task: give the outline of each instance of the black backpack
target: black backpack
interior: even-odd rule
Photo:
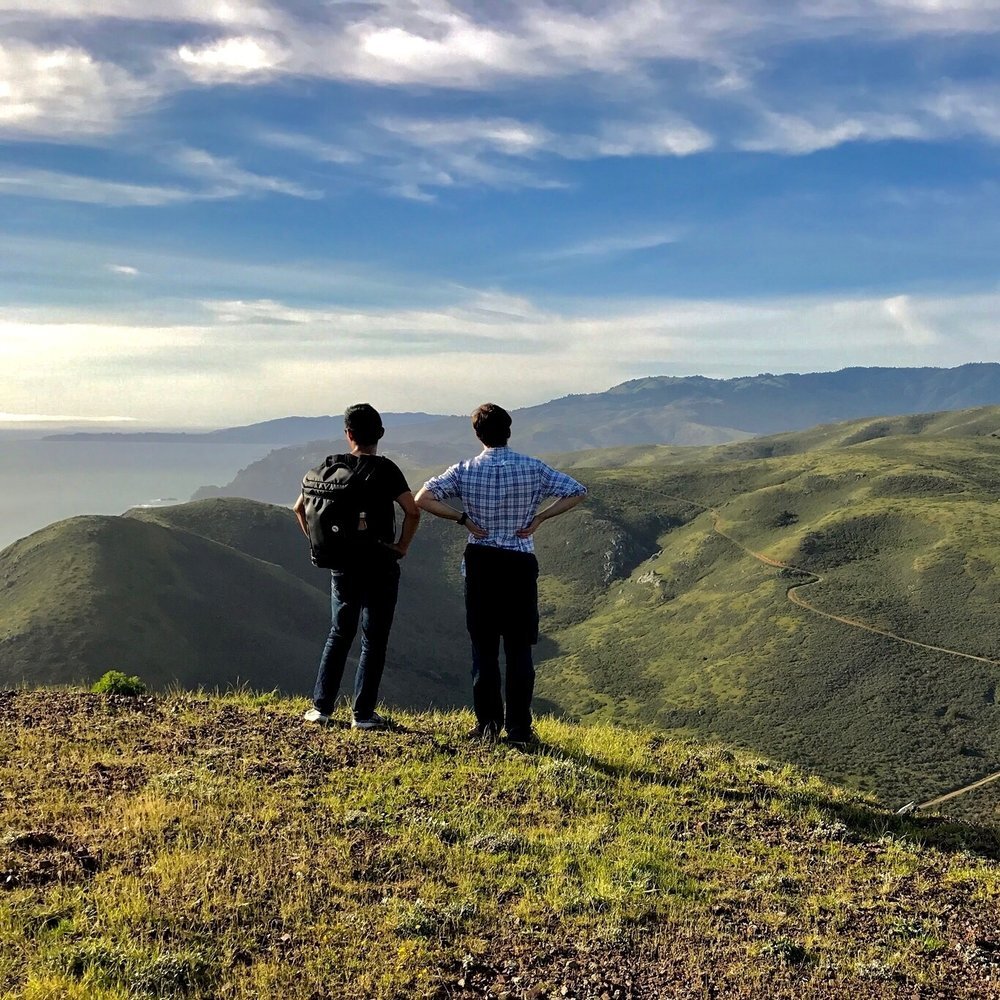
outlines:
[[[364,456],[352,462],[353,456],[335,455],[328,457],[323,464],[307,472],[302,483],[304,510],[309,535],[312,563],[318,567],[332,569],[344,569],[373,546],[374,540],[362,515],[369,513],[371,497],[367,485],[375,471],[378,461],[377,456]]]

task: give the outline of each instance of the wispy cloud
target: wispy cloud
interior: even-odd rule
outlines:
[[[114,207],[146,207],[174,205],[197,199],[200,195],[195,191],[173,186],[134,184],[48,170],[14,168],[0,171],[0,194]]]
[[[145,0],[102,0],[98,8],[91,0],[0,0],[0,14],[27,17],[32,15],[45,18],[94,20],[106,18],[119,20],[191,22],[206,24],[254,23],[264,25],[272,23],[273,11],[279,5],[246,0],[235,3],[205,3],[200,0],[160,0],[155,4],[150,4]]]
[[[930,135],[928,124],[906,115],[857,113],[839,117],[836,113],[820,112],[812,120],[800,115],[765,111],[756,124],[756,136],[736,143],[739,149],[755,152],[772,152],[799,155],[832,148],[850,142],[875,142],[889,140],[917,140]]]
[[[306,188],[293,181],[254,173],[241,168],[229,159],[216,157],[202,150],[182,148],[170,151],[168,159],[185,181],[172,184],[152,184],[130,183],[77,174],[29,168],[0,169],[0,194],[117,207],[149,207],[170,206],[194,201],[217,200],[272,194],[309,199],[322,198],[322,192]]]
[[[385,117],[375,122],[381,129],[402,137],[414,145],[429,148],[471,147],[494,150],[511,156],[526,156],[549,147],[553,138],[545,127],[509,118],[422,119],[417,118]]]
[[[776,18],[771,0],[730,0],[707,5],[699,0],[595,0],[584,9],[540,0],[517,0],[493,9],[467,0],[416,0],[304,5],[290,0],[202,3],[191,0],[167,0],[152,7],[137,0],[109,0],[96,6],[83,0],[0,0],[0,21],[11,25],[0,48],[0,134],[23,138],[104,136],[120,130],[135,116],[186,88],[237,83],[259,87],[279,77],[319,79],[416,91],[427,99],[427,88],[529,96],[538,87],[574,86],[593,126],[567,131],[552,114],[527,123],[505,113],[464,118],[387,114],[371,123],[406,148],[423,150],[441,183],[396,176],[389,189],[417,198],[431,198],[436,188],[474,183],[513,188],[556,182],[533,168],[504,166],[504,159],[684,156],[720,148],[799,155],[847,143],[971,134],[996,142],[1000,135],[996,91],[918,74],[896,93],[860,88],[839,93],[835,84],[806,75],[799,86],[773,88],[757,72],[774,52],[835,39],[863,47],[876,40],[889,45],[931,34],[967,36],[1000,31],[1000,8],[994,0],[792,0]],[[359,133],[329,142],[260,129],[266,141],[337,165],[370,160],[371,135]],[[98,32],[81,33],[75,22],[111,19],[123,38],[103,46]],[[149,43],[149,21],[173,22],[178,30],[158,45]],[[130,30],[141,40],[135,57],[121,56]]]
[[[85,137],[108,134],[116,130],[123,119],[149,108],[159,96],[160,89],[149,80],[138,77],[111,63],[102,62],[83,49],[73,46],[42,46],[16,41],[0,42],[0,134],[15,137],[49,136],[64,137]]]
[[[304,187],[296,182],[282,178],[258,174],[241,168],[232,158],[220,157],[201,149],[184,147],[178,150],[172,155],[172,160],[177,169],[196,178],[206,185],[201,197],[210,198],[227,198],[256,193],[277,193],[297,198],[314,199],[322,197],[322,192]]]
[[[140,274],[139,269],[131,265],[113,264],[107,264],[106,269],[111,273],[128,278],[134,278]]]
[[[660,248],[677,242],[679,238],[676,232],[659,231],[633,234],[612,234],[594,238],[536,254],[535,258],[547,260],[560,260],[578,258],[593,258],[610,257]]]
[[[361,162],[365,157],[360,151],[322,141],[314,136],[269,130],[259,132],[256,138],[265,145],[298,153],[320,162],[339,164],[351,164]]]
[[[600,389],[636,375],[705,373],[719,376],[794,370],[829,370],[851,365],[953,365],[975,360],[1000,360],[994,334],[1000,296],[801,297],[722,301],[663,299],[629,304],[614,300],[578,303],[574,310],[552,308],[524,297],[493,291],[467,291],[437,305],[391,308],[305,307],[274,299],[208,300],[202,304],[199,321],[154,327],[132,323],[126,314],[93,322],[82,312],[75,323],[39,310],[14,314],[0,310],[0,365],[17,376],[7,381],[7,409],[33,411],[30,400],[57,390],[66,407],[86,416],[114,408],[155,420],[177,420],[169,402],[180,394],[190,403],[186,418],[195,424],[236,421],[263,413],[326,412],[331,384],[351,383],[387,406],[464,410],[478,398],[497,396],[517,406],[572,392]],[[69,385],[59,373],[71,367],[77,374]],[[37,357],[38,342],[47,343],[45,359]]]

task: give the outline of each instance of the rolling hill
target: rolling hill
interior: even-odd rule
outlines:
[[[85,516],[56,523],[0,552],[3,633],[0,642],[0,674],[3,685],[93,681],[108,669],[130,669],[155,686],[246,683],[267,689],[278,684],[297,691],[310,684],[315,671],[316,643],[328,615],[323,593],[281,567],[205,537],[140,518]]]
[[[308,550],[290,510],[261,502],[229,498],[134,510],[121,517],[78,517],[54,524],[0,551],[0,685],[89,683],[111,668],[140,674],[151,686],[224,687],[242,682],[257,688],[309,692],[329,621],[329,576],[309,563]],[[382,694],[389,703],[421,707],[465,704],[469,697],[468,645],[461,594],[460,560],[466,534],[452,525],[427,517],[405,563]],[[583,553],[560,534],[551,535],[552,571],[558,581],[556,619],[568,623],[584,619],[608,580],[623,576],[653,549],[653,538],[642,541],[587,513],[588,549]]]
[[[679,524],[659,537],[659,551],[624,582],[611,586],[584,622],[549,633],[551,656],[540,676],[544,695],[581,718],[645,721],[674,731],[737,741],[788,758],[901,802],[962,783],[1000,766],[1000,719],[994,698],[1000,675],[1000,643],[995,625],[1000,591],[1000,522],[996,501],[1000,484],[1000,409],[862,423],[718,448],[713,459],[697,464],[676,462],[676,455],[636,451],[618,468],[583,467],[574,471],[591,485],[595,511],[615,510],[620,519],[657,512]],[[922,642],[983,658],[978,660],[922,648],[822,617],[785,599],[789,587],[819,578],[796,593],[816,608]],[[733,461],[745,447],[782,457]],[[781,569],[754,558],[747,549],[802,571]]]
[[[867,417],[914,414],[1000,404],[1000,364],[972,364],[952,369],[858,368],[826,373],[763,375],[722,380],[702,377],[653,377],[634,380],[600,393],[573,395],[513,411],[513,445],[521,451],[551,453],[637,445],[708,446]],[[204,486],[193,498],[232,495],[285,503],[305,471],[331,452],[343,449],[340,432],[322,440],[277,450],[240,472],[227,486]],[[408,469],[438,469],[479,450],[467,417],[449,417],[389,428],[384,450]]]
[[[592,490],[587,504],[538,532],[544,636],[538,648],[538,704],[584,721],[652,725],[680,736],[719,739],[800,764],[898,804],[936,794],[1000,768],[1000,646],[995,623],[1000,594],[1000,407],[855,421],[699,449],[652,446],[558,456]],[[224,685],[239,677],[263,687],[308,691],[326,619],[325,578],[312,572],[288,510],[237,499],[213,499],[114,518],[64,521],[0,553],[1,670],[4,681],[92,679],[112,666],[143,674],[152,682]],[[465,535],[453,526],[426,517],[407,562],[384,693],[392,704],[416,708],[467,703],[468,671],[458,566]],[[265,638],[209,638],[210,655],[195,649],[201,635],[245,607]],[[248,644],[271,651],[242,657]],[[988,791],[979,798],[987,812],[993,808]],[[223,587],[243,575],[232,596]],[[789,602],[790,587],[806,606]]]

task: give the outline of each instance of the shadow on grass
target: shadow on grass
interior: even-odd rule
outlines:
[[[683,765],[674,773],[646,768],[635,768],[612,764],[594,757],[546,744],[538,744],[524,750],[534,754],[566,760],[616,781],[627,780],[674,789],[687,784],[728,802],[757,802],[780,801],[801,810],[815,809],[843,828],[848,842],[872,842],[887,837],[950,853],[968,852],[993,860],[1000,860],[1000,828],[983,824],[964,824],[942,816],[899,815],[883,807],[856,802],[839,802],[815,793],[796,790],[784,791],[767,786],[736,788],[722,786],[700,777],[698,772],[685,773]]]

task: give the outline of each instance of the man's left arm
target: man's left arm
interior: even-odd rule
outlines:
[[[412,492],[408,490],[396,497],[395,502],[403,511],[404,517],[399,540],[387,546],[395,551],[402,557],[406,555],[409,547],[418,529],[421,513],[415,502]]]
[[[587,496],[587,488],[571,477],[545,466],[543,476],[544,495],[556,497],[555,502],[536,514],[530,524],[516,532],[518,537],[527,538],[534,534],[541,524],[576,507]]]

